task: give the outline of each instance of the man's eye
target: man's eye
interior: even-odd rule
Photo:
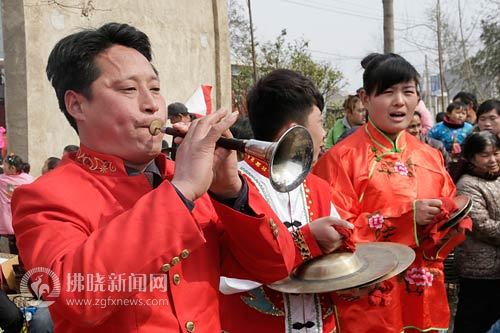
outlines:
[[[128,88],[123,88],[120,90],[125,91],[134,91],[137,89],[134,87],[126,87]]]

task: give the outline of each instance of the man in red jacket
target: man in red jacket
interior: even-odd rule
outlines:
[[[150,135],[148,128],[152,120],[166,120],[166,109],[157,72],[152,65],[149,39],[145,34],[126,24],[109,23],[99,28],[75,33],[58,42],[49,56],[47,74],[56,92],[61,110],[80,137],[80,150],[66,157],[58,168],[30,185],[17,189],[12,201],[14,226],[21,257],[27,268],[31,289],[45,301],[40,306],[49,306],[58,332],[200,332],[212,333],[220,331],[218,300],[218,287],[220,274],[268,283],[278,280],[288,275],[296,261],[296,250],[290,234],[253,186],[239,177],[235,153],[216,147],[215,143],[236,120],[237,115],[219,111],[193,122],[189,128],[181,124],[176,128],[187,133],[178,149],[176,166],[160,154],[162,137]]]

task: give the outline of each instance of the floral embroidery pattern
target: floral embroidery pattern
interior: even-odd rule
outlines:
[[[380,164],[380,169],[377,170],[380,172],[385,173],[390,176],[393,174],[398,174],[402,176],[413,177],[414,175],[414,171],[413,169],[414,165],[409,158],[406,163],[402,162],[403,161],[398,161],[394,163],[389,161],[384,161],[380,158],[376,157]]]
[[[414,267],[407,270],[404,277],[404,281],[406,285],[406,291],[409,293],[417,293],[418,295],[422,295],[425,287],[432,287],[435,276],[439,274],[439,272],[433,272],[434,270],[423,267]]]
[[[396,162],[394,168],[395,172],[396,172],[403,176],[408,176],[409,172],[407,166],[403,163],[401,161],[397,161],[399,162]]]
[[[385,241],[389,240],[390,237],[394,235],[395,228],[397,227],[385,225],[385,217],[377,212],[372,215],[368,216],[368,225],[375,233],[376,240],[380,240]]]
[[[382,215],[378,214],[375,214],[370,217],[369,216],[368,223],[370,228],[374,230],[377,230],[382,228],[384,223],[384,218]]]

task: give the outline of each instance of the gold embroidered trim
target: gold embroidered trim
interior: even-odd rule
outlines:
[[[94,156],[90,156],[84,153],[79,150],[77,154],[76,160],[91,171],[98,171],[102,173],[111,172],[116,172],[117,170],[115,165],[111,161],[103,160]]]
[[[312,256],[309,248],[300,229],[298,229],[290,233],[291,234],[295,244],[298,248],[300,252],[302,259],[305,261],[312,259]]]

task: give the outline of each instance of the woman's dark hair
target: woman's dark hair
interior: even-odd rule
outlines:
[[[461,91],[463,92],[460,92],[453,97],[453,101],[459,101],[467,105],[472,103],[472,107],[474,111],[476,111],[478,106],[478,104],[477,99],[475,95],[471,93],[465,92]]]
[[[372,53],[364,58],[361,62],[361,65],[365,70],[363,74],[363,87],[367,95],[370,95],[374,92],[376,96],[380,94],[388,88],[396,84],[414,81],[418,92],[419,78],[419,74],[413,66],[401,56],[393,53],[384,54]]]
[[[151,61],[151,48],[149,39],[146,34],[127,24],[109,23],[97,29],[89,29],[69,35],[58,42],[50,53],[46,69],[47,76],[55,90],[58,100],[59,106],[72,127],[77,130],[76,122],[66,109],[64,98],[66,91],[71,90],[82,94],[88,99],[92,98],[90,86],[100,76],[100,70],[95,61],[96,57],[104,51],[114,45],[122,45],[136,50],[142,54],[148,61]]]
[[[476,154],[483,152],[488,146],[493,146],[500,150],[500,139],[496,135],[491,132],[487,131],[480,131],[482,132],[477,132],[470,135],[464,140],[462,154],[463,158],[467,161],[470,162]]]
[[[248,115],[255,139],[267,141],[273,141],[281,129],[289,122],[295,122],[304,126],[308,116],[311,113],[313,106],[317,106],[321,112],[324,106],[324,101],[323,97],[316,87],[312,80],[297,72],[285,69],[279,69],[272,72],[259,80],[251,89],[247,98],[247,105]]]
[[[491,100],[487,100],[481,104],[478,108],[477,112],[477,116],[478,118],[483,114],[491,111],[492,110],[496,110],[498,115],[500,115],[500,101],[495,99],[489,99]]]
[[[452,102],[447,106],[446,111],[447,115],[448,114],[452,112],[453,110],[458,109],[465,110],[467,109],[467,105],[462,102]]]
[[[23,172],[28,173],[30,172],[30,167],[29,163],[24,162],[21,157],[17,155],[11,154],[6,157],[5,160],[9,165],[15,167],[16,171],[19,173]]]

